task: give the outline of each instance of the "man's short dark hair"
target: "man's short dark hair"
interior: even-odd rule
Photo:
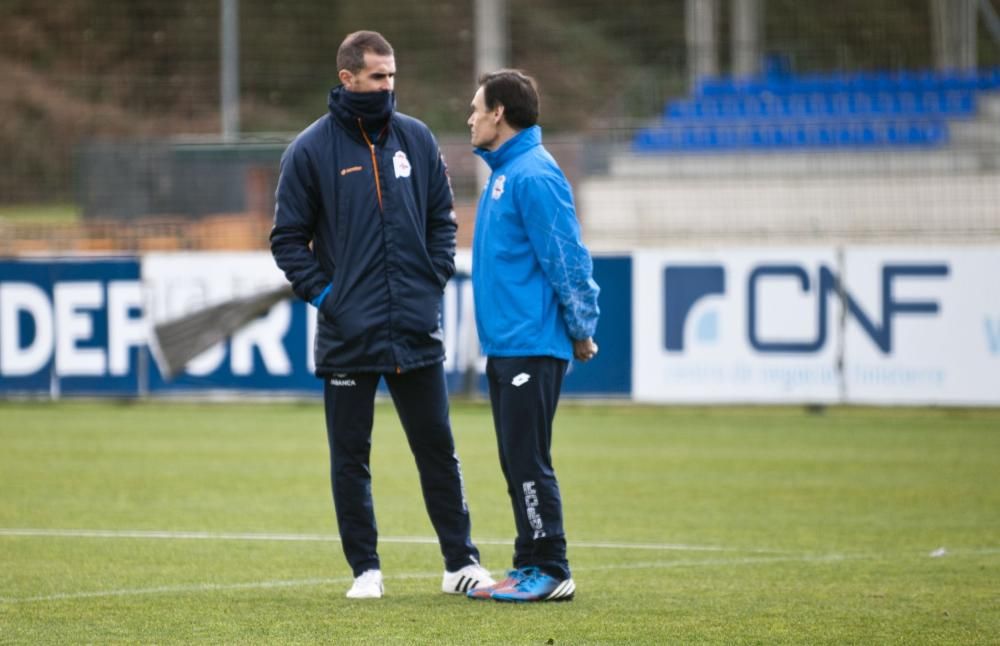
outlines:
[[[521,71],[513,69],[502,69],[495,72],[483,74],[478,81],[483,88],[484,100],[487,110],[493,110],[498,105],[504,105],[504,117],[509,125],[515,129],[522,130],[534,125],[538,122],[539,108],[539,98],[536,84],[534,79]]]
[[[394,56],[392,46],[380,33],[372,31],[357,31],[347,35],[338,50],[336,62],[338,70],[347,70],[352,73],[359,73],[365,66],[364,56],[367,51],[380,56]]]

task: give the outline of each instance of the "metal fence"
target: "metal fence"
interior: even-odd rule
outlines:
[[[540,80],[546,140],[574,183],[587,242],[603,248],[724,241],[855,240],[937,241],[999,239],[1000,112],[994,87],[968,88],[962,114],[921,116],[933,137],[920,135],[911,112],[893,122],[882,112],[816,115],[808,109],[817,94],[830,104],[924,105],[924,92],[877,85],[877,79],[923,78],[952,66],[986,75],[1000,65],[995,0],[840,0],[622,0],[436,0],[420,3],[380,3],[239,1],[68,0],[60,3],[4,2],[0,11],[0,147],[0,206],[56,201],[71,204],[79,218],[57,225],[0,216],[1,253],[263,247],[279,154],[292,135],[325,111],[325,95],[335,78],[335,50],[346,33],[363,27],[382,31],[396,48],[398,108],[429,123],[449,160],[464,241],[470,234],[479,176],[464,126],[477,68],[477,44],[485,37],[476,14],[491,8],[504,22],[487,26],[509,65],[526,69]],[[222,137],[223,7],[237,5],[239,137]],[[676,143],[650,150],[638,144],[643,133],[658,129],[676,134]],[[779,102],[767,80],[800,88]],[[685,121],[669,122],[681,110],[702,110]],[[857,78],[876,79],[869,90],[850,85]],[[760,114],[777,106],[790,114]],[[717,100],[723,86],[732,100]]]

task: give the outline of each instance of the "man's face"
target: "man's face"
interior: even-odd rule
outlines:
[[[498,129],[501,107],[497,106],[493,111],[487,109],[484,97],[484,90],[481,86],[477,91],[471,104],[471,113],[467,121],[471,131],[471,144],[477,148],[483,148],[495,151],[499,137]]]
[[[339,78],[346,89],[352,92],[361,93],[393,90],[396,71],[394,56],[381,56],[367,51],[364,55],[365,67],[356,74],[344,69],[339,72]]]

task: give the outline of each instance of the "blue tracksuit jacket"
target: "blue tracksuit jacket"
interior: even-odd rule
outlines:
[[[477,326],[483,351],[488,357],[550,356],[572,360],[572,340],[594,336],[599,315],[598,298],[599,288],[592,278],[592,259],[581,238],[570,185],[555,161],[542,144],[541,127],[534,126],[518,133],[495,151],[476,150],[493,171],[479,201],[474,233],[472,274]]]

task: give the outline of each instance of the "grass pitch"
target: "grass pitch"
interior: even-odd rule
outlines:
[[[79,220],[79,208],[71,204],[62,204],[21,205],[0,205],[0,222],[4,221],[37,224],[70,224]]]
[[[356,602],[343,597],[351,578],[336,538],[328,481],[327,446],[319,404],[0,403],[0,643],[587,644],[846,644],[996,644],[1000,625],[1000,410],[832,409],[818,415],[791,408],[671,408],[563,403],[557,418],[554,447],[578,596],[572,603],[521,605],[475,602],[439,593],[442,562],[420,498],[415,468],[391,405],[378,406],[372,463],[387,597]],[[498,574],[509,564],[512,519],[497,461],[488,405],[455,404],[453,420],[477,540],[486,566]]]

